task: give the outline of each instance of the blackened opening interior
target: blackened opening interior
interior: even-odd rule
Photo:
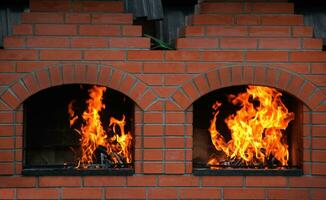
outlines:
[[[235,113],[241,107],[235,106],[228,101],[228,95],[232,94],[235,95],[246,91],[247,85],[242,86],[236,86],[220,89],[212,92],[198,99],[193,105],[193,170],[200,169],[201,173],[203,169],[210,170],[211,166],[206,163],[212,155],[219,157],[220,156],[222,157],[224,153],[216,150],[211,140],[210,134],[208,130],[212,119],[213,119],[213,112],[212,105],[217,101],[223,104],[219,109],[219,113],[216,124],[218,130],[228,142],[231,138],[231,133],[224,121],[226,117]],[[294,112],[295,119],[290,122],[285,132],[285,139],[288,145],[289,155],[290,155],[288,165],[285,169],[289,169],[293,168],[297,169],[301,168],[302,152],[302,114],[303,104],[293,96],[285,92],[279,90],[282,94],[281,100],[290,112]],[[233,165],[226,168],[218,168],[221,169],[241,169],[242,173],[244,168],[250,169],[251,167],[239,165],[235,166]],[[268,162],[267,165],[258,167],[265,170],[268,168]],[[257,168],[257,166],[251,168]]]
[[[54,169],[67,168],[75,168],[81,153],[81,148],[79,140],[80,136],[69,124],[68,104],[73,101],[77,112],[82,113],[86,107],[86,102],[89,97],[88,90],[92,88],[92,85],[81,84],[74,84],[70,85],[58,86],[43,90],[27,99],[24,103],[24,169],[39,168],[50,168]],[[100,112],[101,119],[104,130],[108,129],[110,117],[114,117],[120,120],[125,115],[126,124],[124,129],[130,131],[133,135],[134,113],[134,104],[132,100],[123,94],[114,90],[108,88],[104,94],[102,102],[106,105],[105,109]],[[114,166],[117,168],[132,168],[133,164],[124,164],[119,166]]]

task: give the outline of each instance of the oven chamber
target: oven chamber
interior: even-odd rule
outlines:
[[[193,105],[193,173],[196,175],[266,175],[298,176],[303,174],[302,167],[302,154],[303,148],[302,144],[303,118],[303,103],[293,96],[283,91],[273,88],[269,89],[274,89],[282,94],[281,101],[288,110],[289,113],[293,113],[294,119],[289,122],[285,130],[281,130],[282,134],[281,142],[287,145],[288,153],[288,158],[287,165],[283,166],[273,155],[267,156],[264,162],[251,161],[247,162],[237,156],[232,157],[227,155],[224,151],[215,147],[212,141],[210,129],[216,111],[211,107],[219,103],[218,113],[215,124],[217,130],[225,142],[225,146],[233,138],[229,127],[225,120],[232,115],[235,116],[242,106],[240,102],[233,104],[232,101],[241,94],[247,93],[247,89],[252,86],[243,85],[241,86],[235,86],[219,89],[209,93],[198,99]],[[250,100],[255,110],[260,104],[258,98],[253,98],[251,94]],[[260,151],[266,154],[266,149],[262,148]],[[265,130],[262,134],[263,139],[266,135]],[[219,162],[211,162],[213,158]],[[264,87],[262,86],[253,86],[254,87]]]
[[[98,113],[101,124],[106,140],[110,140],[110,144],[116,145],[112,132],[113,126],[109,124],[112,117],[121,120],[123,117],[125,121],[124,130],[134,139],[134,102],[128,97],[123,94],[112,89],[98,86],[83,84],[73,84],[71,85],[58,86],[43,90],[28,98],[24,103],[24,156],[23,175],[130,175],[134,173],[134,141],[132,138],[129,148],[131,161],[127,162],[123,156],[119,156],[120,161],[116,162],[112,162],[112,156],[117,156],[117,154],[106,153],[107,149],[98,142],[89,144],[97,146],[92,149],[96,151],[92,155],[92,161],[87,162],[81,162],[83,154],[81,127],[86,125],[88,122],[82,118],[83,113],[87,111],[89,107],[87,102],[91,99],[91,91],[96,87],[101,88],[104,90],[101,102],[103,104]],[[118,126],[114,126],[116,133],[121,136],[121,131]],[[80,117],[71,125],[70,123],[76,116]],[[73,109],[73,116],[70,109]]]

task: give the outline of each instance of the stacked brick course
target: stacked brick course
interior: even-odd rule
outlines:
[[[207,1],[200,4],[196,13],[188,19],[188,25],[182,30],[182,38],[177,39],[177,51],[150,51],[150,40],[142,36],[141,26],[132,25],[132,15],[124,12],[122,2],[55,0],[30,0],[30,12],[22,13],[21,24],[14,26],[14,36],[5,38],[5,49],[0,50],[0,199],[182,199],[323,199],[326,195],[326,58],[326,53],[321,51],[322,44],[320,39],[313,38],[312,28],[304,25],[302,16],[293,14],[293,4],[285,2],[265,1]],[[135,176],[22,176],[23,150],[23,102],[32,95],[49,87],[72,83],[86,83],[103,85],[116,90],[128,96],[137,104],[135,116]],[[192,103],[205,94],[220,88],[244,84],[256,84],[269,86],[281,89],[295,96],[305,104],[303,131],[303,176],[295,177],[269,176],[192,176]]]

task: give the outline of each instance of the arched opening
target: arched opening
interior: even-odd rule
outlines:
[[[252,85],[243,85],[241,86],[235,86],[219,89],[207,94],[196,101],[193,105],[193,135],[194,139],[193,158],[193,167],[195,175],[298,175],[302,174],[302,126],[303,104],[298,99],[286,92],[271,87]]]
[[[125,175],[133,173],[134,147],[134,102],[127,96],[119,92],[106,87],[84,84],[72,84],[53,87],[41,91],[28,98],[24,103],[24,168],[23,173],[26,175],[83,174],[123,174]]]

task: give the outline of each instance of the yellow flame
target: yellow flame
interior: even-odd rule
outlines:
[[[82,114],[83,123],[81,124],[80,128],[76,130],[80,135],[80,141],[82,154],[78,164],[90,164],[94,162],[94,153],[96,149],[100,146],[106,147],[107,152],[108,154],[113,152],[117,154],[122,158],[126,158],[126,163],[132,163],[132,155],[130,151],[132,142],[132,137],[130,132],[125,133],[125,116],[120,120],[111,117],[109,127],[113,127],[112,129],[115,136],[108,138],[108,133],[104,130],[99,113],[105,108],[105,104],[102,103],[103,95],[107,88],[103,87],[95,86],[89,90],[89,94],[90,98],[86,102],[87,106],[86,110]],[[71,126],[75,124],[78,118],[73,110],[72,101],[68,106],[68,112],[70,116],[70,124]],[[111,160],[118,164],[118,160],[114,158]],[[120,136],[118,131],[116,130],[116,126],[118,126],[120,130]]]
[[[231,132],[231,140],[226,143],[225,140],[216,127],[216,119],[219,113],[218,109],[223,104],[216,102],[213,106],[215,113],[210,125],[209,130],[212,142],[216,149],[216,150],[224,152],[229,159],[239,159],[247,163],[252,163],[258,161],[262,163],[271,156],[277,159],[283,166],[287,166],[289,157],[288,146],[284,140],[282,130],[286,129],[290,121],[294,119],[294,113],[290,113],[281,100],[282,94],[276,90],[272,88],[260,86],[248,86],[247,92],[238,94],[237,96],[229,95],[229,99],[233,105],[239,105],[242,107],[236,113],[229,116],[224,120]],[[220,163],[213,158],[208,161],[208,164],[216,164]],[[255,104],[254,101],[259,102]]]

